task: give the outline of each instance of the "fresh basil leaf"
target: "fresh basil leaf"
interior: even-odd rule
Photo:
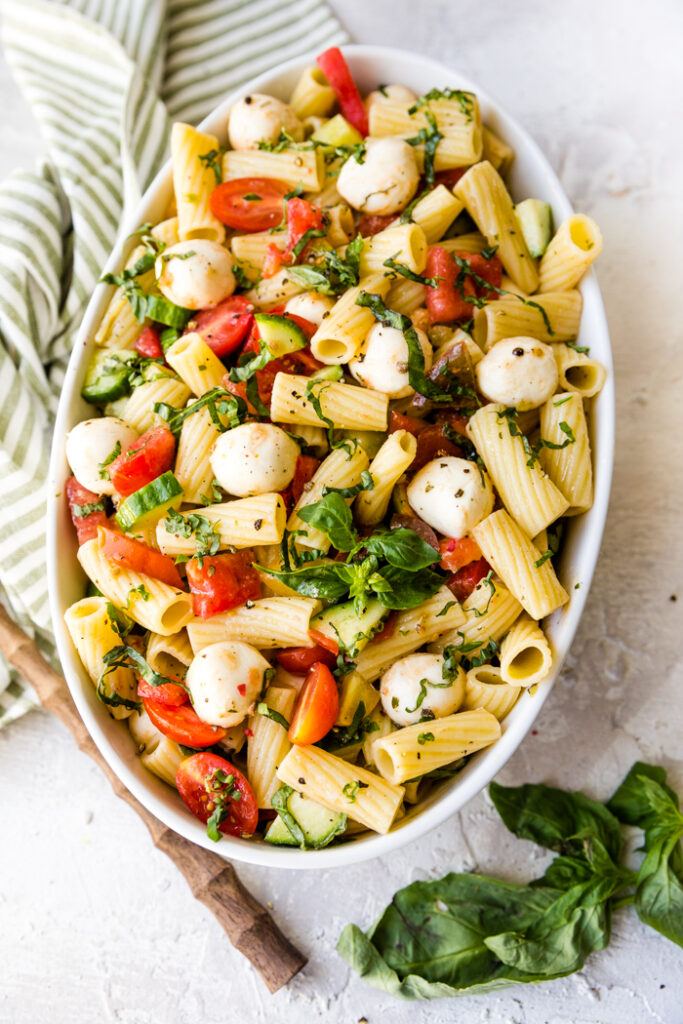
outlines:
[[[678,831],[646,843],[646,855],[638,871],[635,908],[642,921],[679,945],[683,947],[683,869],[681,865],[681,838],[683,831],[683,826]]]
[[[336,603],[346,596],[348,592],[348,581],[340,575],[339,570],[346,568],[341,564],[332,564],[306,566],[288,571],[277,571],[267,567],[255,564],[255,568],[278,579],[290,588],[303,595],[317,598]]]
[[[377,597],[384,606],[393,610],[407,610],[415,607],[432,597],[444,583],[444,576],[430,569],[424,569],[419,572],[413,572],[391,565],[381,571],[381,576],[385,585],[383,589],[373,587]]]
[[[336,549],[340,551],[349,551],[357,544],[358,536],[353,523],[352,513],[341,494],[335,491],[330,491],[318,501],[300,508],[297,513],[302,520],[325,534]]]
[[[440,557],[439,553],[413,530],[406,528],[400,528],[395,530],[383,532],[376,532],[364,541],[364,545],[368,552],[384,558],[390,565],[416,572],[438,562]]]
[[[658,816],[663,810],[666,814],[672,809],[678,812],[679,802],[677,795],[666,783],[666,771],[661,767],[637,761],[631,768],[621,784],[607,803],[609,810],[623,823],[646,829],[657,823]]]

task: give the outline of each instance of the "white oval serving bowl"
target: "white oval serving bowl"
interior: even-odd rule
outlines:
[[[269,845],[261,840],[246,841],[226,836],[217,844],[208,839],[203,825],[187,810],[177,792],[146,770],[136,756],[134,742],[124,723],[114,721],[107,714],[81,664],[63,621],[67,607],[84,595],[85,579],[76,557],[77,543],[62,490],[69,473],[65,455],[65,435],[76,423],[90,415],[93,409],[79,397],[83,378],[94,345],[92,339],[111,295],[111,287],[99,284],[89,301],[67,371],[56,420],[49,473],[47,531],[50,604],[59,657],[75,704],[97,746],[115,773],[149,811],[182,836],[227,858],[272,867],[295,868],[324,868],[345,865],[385,854],[436,827],[484,788],[512,755],[532,725],[551,690],[572,641],[584,607],[598,555],[608,504],[614,449],[614,389],[609,336],[599,289],[594,275],[589,273],[581,286],[584,302],[580,340],[609,370],[605,387],[593,404],[590,426],[595,476],[595,502],[590,512],[570,522],[558,574],[571,596],[569,605],[553,614],[546,622],[554,653],[554,673],[532,692],[524,694],[503,724],[503,734],[495,745],[471,757],[460,774],[439,784],[385,836],[371,834],[314,852]],[[363,94],[385,81],[405,84],[419,94],[435,87],[456,87],[477,92],[484,121],[513,146],[516,153],[510,183],[514,198],[539,197],[551,203],[557,225],[573,211],[552,168],[528,134],[474,83],[428,58],[384,47],[361,45],[344,47],[345,56]],[[313,61],[299,58],[255,79],[231,95],[199,125],[225,142],[228,110],[238,97],[257,90],[287,99],[301,71]],[[172,192],[170,161],[160,171],[121,233],[123,239],[143,222],[162,220]],[[105,271],[118,272],[134,243],[129,240],[116,245]]]

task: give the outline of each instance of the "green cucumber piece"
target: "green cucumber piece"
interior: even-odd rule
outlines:
[[[120,528],[126,532],[142,527],[159,518],[169,510],[177,508],[182,502],[184,491],[177,479],[171,471],[167,471],[126,498],[121,504],[115,517],[116,521]]]
[[[329,365],[318,370],[313,374],[312,374],[310,379],[314,380],[331,381],[336,382],[342,380],[343,376],[343,372],[341,366],[337,365]]]
[[[300,326],[288,317],[275,314],[257,313],[254,318],[258,328],[260,337],[268,349],[273,358],[279,358],[285,355],[303,348],[307,345],[307,338]]]
[[[99,351],[91,358],[86,374],[81,394],[84,400],[92,404],[103,405],[128,395],[131,390],[130,378],[131,374],[130,362],[135,359],[137,354],[132,351],[125,350],[113,352],[105,349]]]
[[[547,202],[537,199],[529,198],[519,203],[515,208],[518,221],[530,255],[535,258],[542,256],[548,247],[552,232],[552,209]]]
[[[385,432],[351,429],[341,429],[335,432],[335,438],[346,438],[357,441],[363,448],[370,460],[374,459],[386,438]]]
[[[366,646],[375,631],[388,614],[388,610],[378,599],[369,599],[365,612],[359,614],[355,611],[353,601],[348,601],[331,607],[323,611],[313,618],[310,623],[311,630],[316,630],[337,641],[346,648],[358,653]]]
[[[278,812],[278,817],[272,822],[264,836],[265,841],[277,845],[299,846],[303,849],[318,849],[327,845],[334,837],[346,828],[347,815],[333,811],[299,793],[292,788],[283,784],[272,797],[271,804]]]
[[[363,137],[341,114],[337,114],[326,122],[312,134],[311,139],[332,146],[352,146],[363,142]]]

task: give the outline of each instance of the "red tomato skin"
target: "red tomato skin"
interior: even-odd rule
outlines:
[[[290,486],[292,502],[294,506],[299,500],[304,492],[306,486],[312,479],[320,465],[320,460],[312,456],[304,455],[298,455],[293,479]]]
[[[134,346],[135,350],[143,357],[154,359],[164,359],[164,353],[161,344],[158,331],[148,325],[141,333],[137,339]]]
[[[405,430],[417,437],[423,431],[428,428],[429,424],[418,418],[403,414],[393,409],[390,414],[389,429],[389,434],[399,430]]]
[[[97,510],[84,517],[76,516],[75,507],[103,502],[104,498],[84,488],[73,475],[66,483],[65,491],[72,520],[77,532],[77,537],[79,545],[97,537],[98,527],[108,525],[108,518],[105,511]]]
[[[214,307],[200,312],[193,316],[185,332],[197,332],[217,356],[223,358],[238,348],[251,331],[254,321],[254,307],[244,295],[233,295]]]
[[[178,707],[183,705],[189,702],[189,696],[182,686],[171,683],[163,684],[156,686],[151,685],[138,676],[138,686],[137,691],[139,699],[145,699],[159,703],[165,706]]]
[[[219,825],[219,831],[225,834],[241,837],[251,836],[257,828],[259,817],[257,802],[253,789],[244,775],[225,759],[211,753],[199,753],[192,755],[181,762],[176,775],[176,784],[181,797],[188,807],[203,823],[207,822],[213,810],[211,794],[207,787],[207,782],[217,770],[233,776],[235,789],[239,791],[241,799],[230,803],[231,815]]]
[[[494,254],[490,259],[486,259],[480,254],[467,254],[459,251],[458,255],[466,259],[474,273],[496,288],[500,288],[502,280],[502,264],[498,255]],[[497,292],[476,283],[477,297],[493,300],[498,297]]]
[[[462,568],[482,558],[482,553],[476,541],[470,537],[461,538],[443,538],[439,543],[439,549],[441,556],[440,567],[449,572],[456,573]]]
[[[337,657],[339,653],[339,645],[335,639],[317,630],[309,629],[308,633],[310,638],[313,643],[318,645],[331,652]]]
[[[281,268],[286,258],[286,254],[282,252],[275,242],[270,242],[267,246],[261,273],[262,278],[267,279],[275,275]]]
[[[175,457],[175,439],[171,431],[165,426],[161,425],[150,429],[140,436],[132,446],[116,458],[108,467],[111,480],[118,494],[126,498],[171,468]]]
[[[364,104],[344,57],[338,47],[331,47],[317,57],[317,62],[336,94],[341,111],[346,120],[365,137],[369,134],[368,116]]]
[[[459,167],[440,171],[435,173],[435,187],[439,185],[443,185],[451,190],[455,186],[469,169],[468,167]]]
[[[182,578],[172,558],[139,541],[106,527],[101,527],[104,553],[108,560],[127,569],[148,575],[179,589],[184,589]]]
[[[283,649],[277,652],[276,659],[283,669],[293,674],[306,675],[314,663],[319,662],[331,669],[335,667],[337,659],[336,655],[319,645],[311,647],[297,647]]]
[[[364,238],[373,236],[386,228],[396,220],[396,214],[384,215],[362,214],[358,224],[358,233]]]
[[[143,697],[144,708],[155,727],[166,736],[178,743],[196,748],[211,746],[225,737],[227,730],[220,727],[211,725],[201,720],[189,703],[174,707],[166,706],[157,701],[151,700]]]
[[[463,449],[450,440],[445,434],[441,423],[427,426],[418,436],[416,454],[410,467],[411,471],[417,471],[429,462],[440,456],[452,456],[463,457]]]
[[[276,179],[264,178],[236,178],[218,185],[211,194],[210,201],[211,211],[220,221],[228,226],[247,233],[264,231],[279,225],[283,217],[283,202],[285,194],[291,190],[287,184]],[[259,200],[249,200],[242,198],[248,194],[259,195]]]
[[[483,557],[466,565],[455,573],[448,579],[446,584],[459,602],[463,602],[467,599],[480,581],[487,575],[491,568]]]
[[[310,668],[302,688],[298,696],[288,734],[289,741],[296,745],[309,745],[317,742],[325,736],[335,724],[339,707],[339,698],[336,682],[329,668],[321,662],[316,662]]]
[[[254,552],[248,548],[234,553],[226,553],[203,557],[201,568],[197,558],[192,558],[186,563],[187,577],[192,595],[193,609],[195,615],[205,619],[243,604],[245,601],[258,599],[261,595],[261,582],[257,572],[251,565],[254,560]]]
[[[374,634],[369,643],[372,644],[382,640],[389,639],[394,635],[398,613],[395,611],[391,611],[387,617],[381,630]]]
[[[428,251],[427,267],[425,272],[426,276],[442,278],[436,288],[427,286],[426,291],[426,304],[431,324],[450,323],[471,318],[474,308],[473,304],[466,301],[465,296],[476,297],[476,291],[472,280],[468,276],[457,288],[455,283],[460,271],[450,253],[439,245],[431,247]]]
[[[321,230],[323,226],[323,213],[321,209],[298,197],[293,197],[287,201],[287,221],[289,238],[287,252],[291,252],[308,230]],[[304,254],[302,251],[297,258],[301,259]]]

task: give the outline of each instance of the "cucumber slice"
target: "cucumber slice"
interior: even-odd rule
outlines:
[[[307,338],[300,326],[288,317],[275,314],[257,313],[254,318],[258,326],[260,336],[273,358],[279,358],[287,354],[303,348],[307,345]]]
[[[316,380],[332,381],[334,382],[342,380],[343,376],[343,372],[340,365],[331,365],[320,369],[311,375],[311,379]]]
[[[303,849],[311,848],[315,849],[324,847],[339,833],[345,829],[347,816],[329,809],[283,784],[272,797],[271,804],[278,812],[278,816],[269,827],[264,837],[265,841],[278,845],[288,845],[299,846]]]
[[[353,601],[348,601],[329,608],[320,613],[311,620],[310,627],[341,643],[346,648],[358,653],[366,646],[374,632],[388,614],[388,609],[376,599],[369,599],[365,612],[359,614],[354,611]]]
[[[378,431],[342,429],[335,431],[335,438],[346,438],[358,441],[370,459],[374,459],[382,445],[386,439],[386,434]]]
[[[341,114],[337,114],[326,122],[312,134],[311,139],[321,142],[331,146],[352,146],[363,142],[363,137]]]
[[[172,471],[167,471],[125,499],[120,506],[115,517],[117,523],[124,533],[139,528],[161,518],[170,509],[180,507],[185,492]]]
[[[525,241],[530,254],[534,258],[542,256],[546,250],[552,234],[552,211],[550,206],[547,202],[537,199],[530,198],[523,201],[514,208]]]
[[[113,352],[105,349],[97,352],[92,358],[88,366],[81,394],[84,400],[92,404],[102,405],[108,402],[112,402],[129,394],[131,389],[130,381],[131,369],[129,363],[136,358],[136,352],[124,350]]]

